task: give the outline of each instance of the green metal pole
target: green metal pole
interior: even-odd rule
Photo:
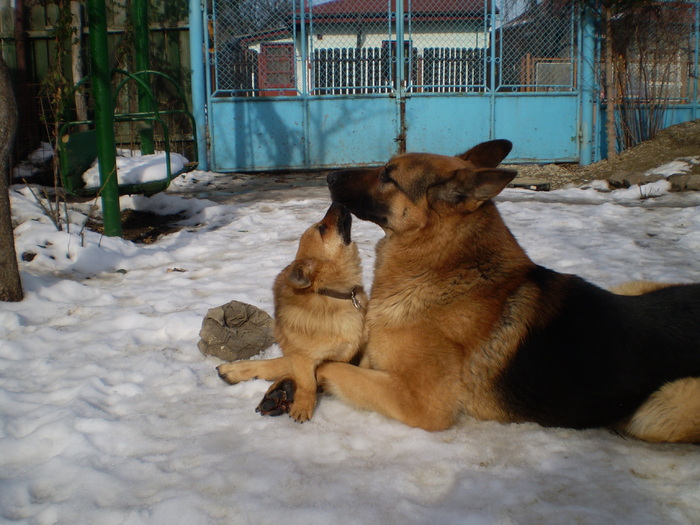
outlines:
[[[103,212],[104,232],[106,236],[122,236],[118,184],[116,170],[116,148],[114,134],[113,111],[107,38],[107,30],[105,0],[88,0],[87,4],[89,21],[89,35],[92,91],[95,104],[95,122],[101,191],[101,196]]]
[[[135,47],[134,51],[136,72],[149,70],[149,37],[148,14],[148,0],[132,0],[132,11]],[[145,126],[139,130],[141,146],[141,154],[154,154],[154,138],[152,126]],[[138,104],[139,112],[144,112],[149,113],[153,111],[150,97],[143,86],[138,85]],[[149,78],[143,77],[144,82],[149,83]]]

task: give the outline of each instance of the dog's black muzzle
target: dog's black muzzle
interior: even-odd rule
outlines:
[[[333,202],[342,204],[348,208],[350,212],[360,219],[370,221],[382,226],[386,224],[386,218],[388,214],[389,208],[385,203],[372,197],[372,191],[377,182],[380,170],[376,168],[366,168],[335,171],[327,175],[327,181]]]
[[[349,210],[344,205],[334,202],[331,206],[338,206],[337,225],[337,229],[342,238],[345,245],[349,245],[352,241],[351,234],[352,220],[352,216]]]

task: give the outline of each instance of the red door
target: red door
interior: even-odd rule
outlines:
[[[292,96],[297,94],[295,79],[294,54],[294,48],[293,44],[261,44],[259,71],[261,94],[263,96],[279,96],[281,95]]]

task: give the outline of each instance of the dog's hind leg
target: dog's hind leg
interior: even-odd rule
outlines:
[[[362,409],[374,411],[412,426],[432,431],[443,430],[450,427],[456,419],[456,413],[440,403],[431,403],[432,397],[417,397],[405,383],[383,371],[359,367],[344,363],[326,362],[318,367],[316,377],[323,390],[339,397],[352,405]]]
[[[668,383],[651,395],[647,401],[636,411],[628,421],[621,425],[621,430],[640,439],[652,442],[673,442],[700,443],[700,379],[691,377],[678,380]]]
[[[618,285],[611,288],[610,291],[618,295],[623,295],[634,296],[643,294],[676,285],[673,283],[665,283],[649,281],[630,281]]]
[[[254,379],[259,379],[275,381],[291,373],[291,363],[288,357],[281,357],[267,360],[245,360],[228,363],[223,364],[217,367],[218,374],[223,380],[230,384],[235,384],[239,382]]]
[[[294,396],[296,388],[294,381],[290,378],[283,378],[274,383],[265,394],[255,411],[264,416],[279,416],[289,412],[294,401]]]

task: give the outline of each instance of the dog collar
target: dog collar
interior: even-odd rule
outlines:
[[[333,298],[345,300],[351,300],[353,305],[356,309],[361,310],[363,307],[358,298],[357,299],[357,294],[363,290],[363,286],[357,285],[352,288],[349,292],[342,292],[325,288],[318,290],[318,294],[327,296]]]

